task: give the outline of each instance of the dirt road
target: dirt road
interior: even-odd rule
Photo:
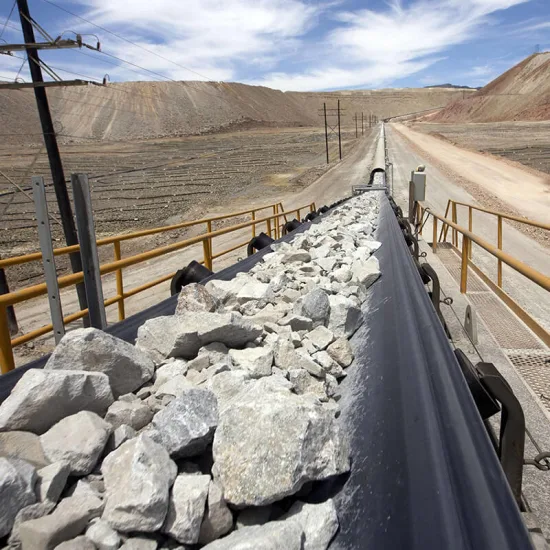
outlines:
[[[293,194],[288,191],[280,196],[286,211],[314,202],[319,207],[351,194],[351,186],[365,181],[369,177],[374,140],[369,136],[364,136],[348,156],[304,190]],[[124,271],[124,290],[130,290],[156,278],[160,278],[185,266],[193,259],[202,259],[202,244],[149,261]],[[18,305],[16,310],[21,331],[25,333],[49,323],[49,313],[45,299],[37,299]],[[126,300],[126,316],[131,315],[161,301],[169,296],[169,281]],[[53,342],[50,338],[43,338],[30,347],[22,346],[15,349],[16,361],[20,365],[51,350]],[[213,243],[213,254],[231,248],[235,243],[248,241],[251,237],[251,229],[248,228],[219,237]],[[242,248],[214,261],[214,270],[219,270],[236,262],[246,254],[246,249]],[[67,289],[61,292],[64,314],[79,310],[74,289]],[[116,295],[116,282],[113,274],[103,277],[103,287],[105,300]],[[268,200],[259,198],[246,205],[239,203],[239,210],[262,205],[272,201],[271,196]],[[109,322],[117,322],[117,306],[113,305],[106,309]],[[265,227],[258,227],[257,232],[265,231]],[[236,208],[225,208],[228,213]],[[219,214],[219,209],[213,214]]]
[[[550,210],[550,186],[543,176],[538,176],[489,156],[465,150],[431,136],[422,133],[416,132],[401,124],[394,124],[397,130],[458,174],[496,196],[526,217],[542,222],[547,221]]]
[[[450,177],[428,160],[427,155],[422,153],[422,149],[414,149],[400,132],[411,138],[420,148],[427,147],[430,156],[436,155],[447,165],[456,167],[458,162],[464,165],[463,174],[472,175],[476,183],[490,193],[499,181],[509,183],[511,177],[495,160],[447,145],[434,138],[412,132],[401,125],[387,125],[387,141],[390,160],[394,165],[394,196],[405,212],[408,208],[408,182],[410,178],[410,171],[420,164],[426,165],[428,180],[426,199],[427,204],[436,212],[444,214],[448,199],[474,204],[479,204],[474,197]],[[505,265],[503,271],[503,286],[505,291],[544,326],[550,330],[550,294],[514,271]],[[546,274],[550,272],[550,250],[504,222],[503,231],[503,249],[528,265]],[[474,232],[493,244],[497,244],[497,226],[495,217],[473,211],[473,228]],[[475,245],[473,251],[473,261],[496,281],[497,264],[496,259]],[[501,163],[517,177],[516,182],[530,181],[531,175],[509,167]],[[467,210],[459,211],[459,225],[467,226]],[[431,220],[424,229],[425,238],[431,242]],[[517,203],[515,208],[523,208],[524,202]],[[548,216],[549,206],[546,206],[546,221]],[[526,201],[528,211],[532,206]],[[475,158],[468,164],[472,154]]]

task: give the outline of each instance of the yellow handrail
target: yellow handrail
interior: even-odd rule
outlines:
[[[101,244],[114,244],[115,260],[101,265],[100,275],[116,272],[117,294],[104,301],[106,307],[118,303],[120,321],[125,317],[124,299],[171,279],[175,273],[167,275],[128,291],[123,289],[122,269],[132,266],[196,244],[203,243],[203,259],[200,263],[211,269],[213,260],[249,244],[247,240],[216,254],[212,253],[212,240],[217,237],[250,227],[254,236],[256,232],[256,225],[266,223],[266,233],[278,237],[282,229],[279,218],[296,213],[300,218],[300,210],[315,210],[315,204],[313,203],[285,212],[280,202],[269,206],[246,211],[179,224],[110,237],[102,240]],[[7,307],[47,294],[47,287],[45,283],[35,285],[11,292],[0,296],[0,369],[3,374],[15,368],[13,353],[13,347],[32,340],[54,330],[50,324],[13,339],[10,338],[7,320]],[[206,222],[207,228],[206,233],[122,259],[120,249],[121,241],[167,231]],[[233,218],[244,214],[252,214],[252,220],[212,231],[212,221]],[[84,282],[83,272],[58,277],[58,285],[60,289]],[[1,261],[0,267],[6,266],[5,262],[13,261],[8,266],[39,260],[41,256],[40,252]],[[64,324],[69,323],[85,316],[88,310],[81,310],[64,318]],[[78,251],[79,247],[65,247],[56,250],[59,255]],[[257,219],[255,213],[270,207],[274,213]],[[272,221],[276,222],[272,230]],[[32,257],[29,261],[28,256]]]

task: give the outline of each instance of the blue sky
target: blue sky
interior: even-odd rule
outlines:
[[[235,81],[287,90],[315,90],[394,87],[417,87],[448,82],[464,85],[482,86],[540,47],[542,51],[550,49],[550,0],[131,0],[28,0],[33,17],[53,36],[69,31],[95,34],[100,38],[103,52],[68,50],[42,53],[43,58],[55,67],[101,80],[107,72],[112,80],[198,80]],[[28,80],[28,72],[22,59],[1,55],[0,75],[4,80],[14,78],[23,64],[20,76]],[[16,9],[1,36],[8,43],[22,41]],[[13,4],[13,0],[0,0],[0,33]],[[135,43],[130,44],[93,25],[63,11],[60,6]],[[60,76],[68,79],[76,76],[58,69]],[[94,36],[86,36],[85,41],[95,45]]]

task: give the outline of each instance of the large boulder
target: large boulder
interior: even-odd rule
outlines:
[[[261,526],[244,527],[235,531],[226,537],[215,541],[203,547],[203,550],[303,550],[304,533],[299,523],[294,521],[277,521],[267,523]]]
[[[332,414],[324,409],[320,403],[297,396],[283,386],[262,384],[260,380],[236,396],[223,412],[214,438],[213,453],[215,464],[215,474],[223,487],[225,500],[238,507],[265,505],[294,494],[307,482],[326,478],[349,471],[349,450],[347,442],[341,433]]]
[[[22,545],[22,550],[51,550],[61,543],[73,539],[82,533],[90,520],[100,515],[103,508],[103,503],[99,498],[91,494],[76,495],[62,500],[52,514],[20,523],[19,534]]]
[[[90,473],[97,463],[106,445],[112,430],[112,426],[94,413],[87,411],[82,411],[76,414],[67,417],[61,420],[41,436],[41,443],[47,458],[52,462],[65,461],[70,464],[70,471],[72,475],[86,475]]]
[[[34,489],[36,481],[36,471],[32,466],[19,459],[14,459],[0,458],[0,538],[5,536],[10,533],[17,515],[19,511],[25,507],[35,503],[37,499]]]
[[[177,475],[177,467],[163,447],[153,441],[145,433],[126,442],[106,457],[102,465],[106,494],[106,503],[103,517],[116,531],[129,532],[154,532],[162,527],[168,509],[169,491]]]
[[[113,397],[108,377],[102,373],[79,371],[48,371],[41,369],[29,369],[22,377],[16,385],[9,396],[0,406],[0,431],[15,430],[23,430],[41,434],[63,418],[83,410],[87,410],[103,415],[107,409],[113,402]]]
[[[201,525],[203,519],[210,481],[210,476],[204,475],[187,474],[183,473],[177,476],[171,492],[167,516],[162,531],[182,544],[194,544],[198,542]]]
[[[153,440],[164,446],[171,456],[179,458],[193,456],[202,453],[211,442],[218,423],[218,414],[217,401],[214,393],[209,390],[200,388],[191,388],[183,391],[180,396],[173,400],[162,410],[155,415],[152,421],[152,428],[148,433]]]
[[[72,331],[65,335],[52,354],[45,367],[46,370],[78,370],[98,372],[108,375],[113,393],[116,397],[136,390],[152,378],[154,371],[154,365],[147,355],[132,345],[126,342],[95,328],[85,328]]]

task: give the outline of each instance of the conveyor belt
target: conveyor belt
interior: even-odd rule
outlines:
[[[341,388],[343,392],[341,422],[350,435],[353,465],[351,475],[336,498],[341,528],[330,548],[336,549],[411,550],[525,550],[533,548],[488,436],[444,332],[414,265],[388,201],[383,195],[378,238],[384,245],[376,252],[383,276],[369,291],[369,297],[364,307],[366,322],[353,338],[356,360]],[[178,297],[173,297],[108,328],[110,333],[133,343],[138,328],[145,320],[156,316],[173,314]],[[4,399],[25,370],[44,366],[46,357],[0,377],[0,401]],[[213,276],[229,280],[238,272],[248,270],[270,249],[266,249]]]

